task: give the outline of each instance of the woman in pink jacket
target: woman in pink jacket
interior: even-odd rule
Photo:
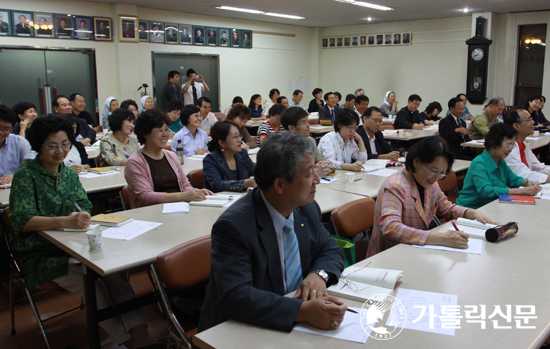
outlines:
[[[165,149],[169,136],[169,118],[157,108],[143,111],[136,120],[134,131],[140,144],[145,146],[134,154],[128,159],[125,169],[125,178],[128,184],[129,196],[131,208],[135,208],[169,202],[189,201],[201,201],[205,199],[205,195],[214,195],[209,190],[201,189],[194,189],[188,180],[180,164],[178,157],[171,151]]]

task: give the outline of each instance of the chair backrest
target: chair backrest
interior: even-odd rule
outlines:
[[[0,254],[2,257],[2,263],[4,263],[4,258],[8,262],[10,269],[17,274],[21,272],[14,258],[9,246],[8,233],[10,225],[9,222],[9,211],[8,207],[4,207],[6,208],[0,209],[2,217],[1,221],[2,225],[1,230],[2,237],[0,240],[0,246],[1,251]]]
[[[318,125],[319,123],[319,119],[317,118],[318,119],[312,118],[314,119],[308,119],[308,123],[311,125]]]
[[[172,150],[171,144],[167,144],[164,149],[169,151],[173,151]]]
[[[125,210],[132,208],[131,205],[131,203],[129,197],[128,187],[127,185],[123,187],[121,191],[121,197],[124,211]]]
[[[456,201],[458,194],[457,196],[457,192],[458,180],[456,174],[453,170],[450,170],[450,171],[447,177],[438,181],[441,191],[445,193],[450,201],[454,203]]]
[[[211,236],[205,236],[187,242],[162,253],[156,258],[156,265],[163,284],[172,289],[185,289],[205,283],[209,279],[211,263]]]
[[[332,126],[332,121],[330,120],[320,120],[319,118],[319,122],[321,125],[328,126]]]
[[[224,117],[224,114],[221,112],[214,112],[214,114],[218,120],[219,121],[223,121]]]
[[[187,174],[188,179],[193,187],[198,189],[202,189],[204,186],[204,182],[203,169],[198,169],[192,171]]]
[[[393,130],[395,129],[393,125],[394,124],[383,124],[381,125],[379,130],[381,131],[388,130]]]
[[[362,199],[356,200],[343,205],[332,211],[331,215],[338,235],[348,238],[351,238],[359,233],[370,229],[374,224],[374,211],[376,202],[371,198],[366,198]]]

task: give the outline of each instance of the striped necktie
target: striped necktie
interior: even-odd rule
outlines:
[[[286,282],[286,293],[288,293],[296,290],[302,281],[302,272],[298,241],[294,229],[293,221],[287,220],[285,223],[283,230],[283,241]]]

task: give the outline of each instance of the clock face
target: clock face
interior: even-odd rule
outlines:
[[[480,61],[484,56],[484,51],[480,48],[476,48],[471,52],[471,56],[473,60],[478,61]]]

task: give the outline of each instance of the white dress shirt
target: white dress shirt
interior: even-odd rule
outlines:
[[[193,84],[190,84],[188,90],[184,92],[183,92],[184,98],[184,104],[186,105],[190,104],[194,104],[193,95]],[[197,98],[197,100],[202,97],[202,91],[204,91],[204,85],[200,82],[196,81],[194,84],[196,88]],[[186,85],[187,81],[186,82],[182,84],[182,91],[183,91],[183,87]]]
[[[180,140],[184,148],[184,157],[189,157],[195,154],[195,151],[202,148],[207,149],[208,137],[207,132],[199,128],[196,133],[194,138],[188,128],[185,125],[181,130],[176,133],[172,140],[172,146],[171,144],[172,151],[176,152],[176,148],[178,144],[178,140]]]
[[[539,161],[530,148],[529,142],[523,142],[526,146],[525,150],[525,154],[529,167],[524,164],[521,160],[520,150],[517,143],[505,160],[510,169],[518,176],[538,183],[545,183],[550,173],[550,167]]]
[[[209,112],[205,119],[204,117],[201,123],[200,128],[206,131],[210,131],[211,128],[218,120],[214,113],[210,112]]]

